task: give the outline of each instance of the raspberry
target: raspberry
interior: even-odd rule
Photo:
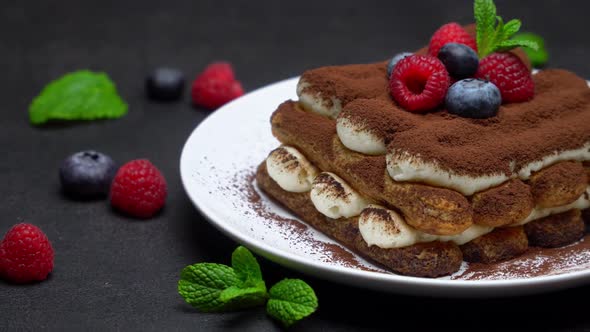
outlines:
[[[443,63],[436,58],[430,56],[414,55],[405,58],[399,61],[395,67],[390,79],[390,87],[391,93],[395,101],[402,107],[407,110],[414,112],[425,111],[433,109],[440,105],[443,101],[450,84],[450,78]]]
[[[209,109],[215,109],[236,98],[244,94],[244,92],[240,82],[235,79],[230,63],[220,62],[209,65],[193,82],[191,91],[193,103],[198,106],[202,106]]]
[[[437,57],[440,49],[447,43],[454,43],[463,44],[468,46],[477,52],[477,48],[476,41],[473,37],[458,24],[453,22],[454,23],[449,23],[442,26],[435,32],[431,38],[429,45],[428,54],[432,56]]]
[[[215,78],[224,81],[234,81],[235,79],[234,73],[231,64],[227,62],[215,62],[208,65],[205,69],[201,75],[205,76],[209,78]]]
[[[499,88],[502,98],[503,103],[523,102],[532,99],[534,95],[534,84],[531,73],[527,67],[519,57],[511,53],[493,53],[480,61],[479,69],[475,77],[487,80],[493,83]]]
[[[117,209],[132,216],[140,218],[148,218],[154,215],[164,206],[167,195],[167,184],[161,172],[147,159],[139,159],[128,162],[119,169],[112,183],[110,195],[111,205]]]
[[[45,280],[54,267],[54,251],[46,235],[37,227],[33,225],[25,223],[21,223],[14,226],[8,231],[0,244],[0,275],[7,280],[16,283],[26,283]]]

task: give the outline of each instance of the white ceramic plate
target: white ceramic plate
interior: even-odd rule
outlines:
[[[581,285],[590,281],[590,268],[580,268],[580,264],[590,267],[590,252],[578,255],[557,274],[526,278],[510,276],[510,266],[505,277],[498,280],[453,280],[448,277],[436,279],[409,277],[388,273],[352,254],[347,260],[337,259],[332,248],[338,244],[311,228],[297,230],[290,222],[280,222],[276,220],[276,215],[297,219],[286,211],[271,202],[266,196],[262,195],[260,201],[252,200],[252,175],[257,167],[279,142],[271,135],[270,116],[280,103],[288,99],[296,99],[295,90],[298,78],[292,78],[265,87],[248,94],[228,104],[216,111],[201,123],[189,137],[183,149],[180,162],[181,179],[188,195],[195,205],[214,226],[230,237],[268,259],[293,269],[322,278],[360,287],[366,287],[385,291],[418,295],[470,297],[481,296],[503,296],[543,292]],[[541,259],[527,263],[533,265],[543,263]],[[351,265],[350,258],[358,262]],[[372,270],[362,269],[362,265]]]

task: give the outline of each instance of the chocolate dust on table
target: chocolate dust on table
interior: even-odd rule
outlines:
[[[590,269],[590,234],[574,244],[559,248],[531,248],[524,254],[516,258],[503,262],[491,264],[472,263],[464,264],[464,268],[449,277],[453,280],[498,280],[521,279],[543,276],[561,274]],[[280,228],[280,233],[286,240],[304,244],[310,246],[315,251],[325,253],[324,262],[367,271],[386,273],[381,270],[373,269],[362,264],[354,255],[337,244],[320,241],[314,238],[309,231],[309,226],[298,220],[282,216],[272,211],[265,203],[265,199],[259,193],[255,186],[255,171],[249,170],[235,175],[233,187],[244,197],[251,208],[258,216]]]
[[[298,220],[282,216],[270,210],[256,188],[255,182],[255,170],[236,174],[233,182],[234,188],[239,189],[240,193],[244,195],[250,207],[259,217],[280,227],[280,233],[286,240],[304,244],[323,254],[321,259],[325,262],[347,267],[368,271],[384,273],[376,269],[372,269],[362,264],[354,255],[337,244],[325,242],[315,239],[309,231],[309,226]]]

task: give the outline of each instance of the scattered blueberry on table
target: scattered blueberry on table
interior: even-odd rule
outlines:
[[[113,177],[114,178],[117,168],[112,158],[102,153],[92,150],[88,150],[75,153],[66,158],[63,162],[59,170],[60,181],[64,192],[74,198],[85,198],[104,197],[108,194]]]
[[[182,96],[185,85],[185,76],[180,70],[168,67],[162,67],[156,69],[147,76],[146,81],[146,88],[148,96],[152,99],[163,101],[172,101],[177,100]]]

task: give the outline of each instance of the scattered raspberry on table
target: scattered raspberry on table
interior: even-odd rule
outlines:
[[[165,179],[161,172],[148,159],[138,159],[129,162],[122,166],[118,171],[111,186],[110,198],[111,204],[114,208],[131,216],[139,218],[150,218],[164,207],[167,195],[167,184]]]
[[[197,76],[192,85],[191,90],[192,100],[194,105],[203,107],[209,109],[215,109],[238,97],[242,96],[244,92],[240,82],[236,79],[232,68],[230,64],[226,62],[218,62],[209,65],[202,73]]]
[[[8,281],[16,283],[27,283],[45,280],[54,267],[54,251],[50,242],[42,230],[34,225],[26,223],[21,223],[14,226],[8,231],[0,244],[0,273],[1,277]]]

